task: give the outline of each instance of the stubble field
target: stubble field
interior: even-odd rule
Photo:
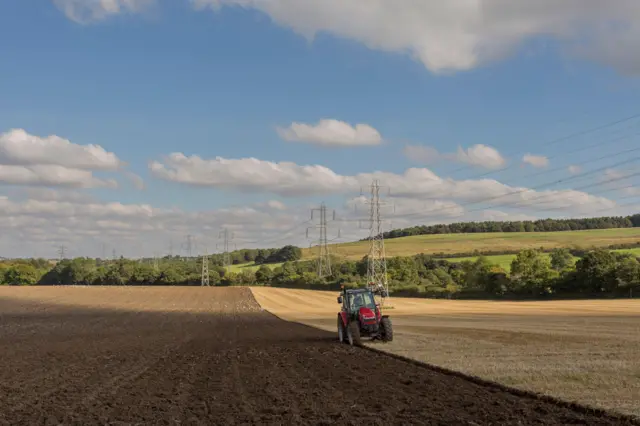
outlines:
[[[334,333],[282,320],[262,309],[248,288],[34,287],[26,288],[0,288],[0,424],[374,424],[636,424],[631,419],[521,394],[366,350],[337,344]]]
[[[640,416],[640,300],[616,300],[517,302],[434,300],[391,298],[392,309],[386,311],[392,318],[395,331],[394,343],[371,345],[389,352],[529,391],[537,392],[587,405]],[[336,333],[337,293],[302,290],[254,288],[254,294],[261,305],[282,318],[303,323]]]
[[[441,253],[448,254],[469,253],[477,250],[481,252],[488,251],[518,252],[527,248],[538,249],[542,247],[546,249],[559,248],[580,248],[605,247],[615,244],[632,244],[640,241],[640,228],[623,228],[617,229],[588,230],[555,232],[536,232],[449,234],[410,236],[385,240],[385,247],[387,256],[411,256],[421,253],[430,254]],[[331,245],[331,253],[352,260],[359,260],[368,253],[369,247],[368,241],[362,241]],[[312,258],[317,254],[317,249],[303,249],[303,259]]]

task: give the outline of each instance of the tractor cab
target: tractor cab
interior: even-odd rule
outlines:
[[[376,303],[373,291],[365,288],[361,289],[343,289],[337,300],[342,306],[341,311],[338,315],[338,329],[339,339],[341,342],[348,340],[350,344],[360,344],[361,337],[370,337],[373,339],[380,339],[384,341],[392,341],[392,335],[391,322],[388,316],[383,316],[380,305]]]

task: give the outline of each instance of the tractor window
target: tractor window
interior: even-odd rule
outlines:
[[[375,310],[376,306],[375,305],[375,301],[371,293],[358,293],[350,295],[349,300],[349,307],[351,311],[356,310],[362,307],[366,307]]]

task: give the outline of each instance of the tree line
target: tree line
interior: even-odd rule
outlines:
[[[449,298],[510,298],[599,297],[633,296],[640,288],[640,261],[631,254],[599,249],[588,251],[574,263],[574,259],[568,249],[554,249],[549,256],[538,250],[527,249],[519,252],[507,272],[481,255],[476,261],[450,262],[423,254],[407,257],[394,257],[387,260],[389,287],[392,296]],[[156,264],[126,259],[108,260],[81,258],[60,261],[54,265],[43,259],[16,260],[0,262],[0,283],[10,285],[201,285],[201,260],[165,257]],[[266,286],[326,290],[338,290],[340,286],[359,287],[366,285],[368,258],[357,261],[333,259],[332,274],[323,278],[317,277],[315,261],[287,261],[274,268],[263,264],[256,270],[247,268],[241,272],[228,272],[215,259],[209,258],[210,284],[218,286],[260,285]]]
[[[623,217],[607,217],[576,219],[544,219],[533,221],[496,221],[474,222],[464,222],[448,224],[426,225],[394,230],[383,233],[384,238],[389,239],[410,236],[421,235],[467,233],[512,232],[549,232],[602,229],[625,228],[640,227],[640,214]]]

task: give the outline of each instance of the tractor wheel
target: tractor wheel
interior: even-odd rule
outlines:
[[[361,341],[359,325],[357,321],[350,321],[347,327],[347,335],[348,341],[350,345],[361,346]]]
[[[338,316],[337,322],[338,334],[338,338],[340,343],[344,343],[345,341],[345,332],[344,327],[342,323],[342,320],[340,316]]]
[[[380,327],[381,325],[381,336],[383,341],[387,342],[391,342],[393,339],[393,333],[392,324],[390,318],[386,317],[385,317],[381,319]]]

